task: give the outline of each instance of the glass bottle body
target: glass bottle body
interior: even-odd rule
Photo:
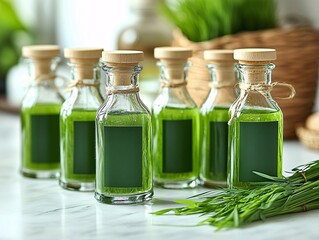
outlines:
[[[60,114],[60,131],[61,139],[60,143],[61,153],[61,168],[60,185],[65,188],[70,190],[87,191],[93,191],[95,188],[95,174],[96,170],[95,153],[95,125],[96,111],[103,102],[102,97],[98,89],[99,81],[99,68],[95,67],[92,71],[94,72],[94,78],[81,80],[81,84],[73,87],[70,97],[63,103]],[[77,79],[76,69],[73,69],[73,80]]]
[[[159,64],[161,68],[161,78],[165,83],[160,94],[154,102],[152,111],[153,133],[153,147],[154,175],[155,184],[165,188],[186,188],[197,186],[198,170],[198,160],[199,120],[199,112],[197,106],[191,98],[184,84],[177,87],[165,87],[165,84],[169,84],[170,80],[167,75],[164,64]],[[179,79],[179,83],[184,83],[187,78],[187,69],[188,65],[186,64],[182,77]]]
[[[143,50],[145,58],[143,62],[144,69],[141,73],[140,78],[142,81],[147,80],[155,80],[158,78],[159,74],[158,68],[156,66],[156,60],[154,57],[154,48],[161,46],[166,46],[170,45],[172,38],[172,32],[171,27],[166,24],[158,15],[156,8],[157,4],[157,0],[151,0],[145,3],[141,2],[141,3],[136,2],[138,6],[133,5],[131,10],[135,17],[131,26],[127,26],[120,31],[117,41],[117,48],[127,50]]]
[[[228,144],[228,132],[229,108],[236,98],[235,86],[236,82],[234,67],[232,63],[222,66],[211,64],[208,65],[211,75],[213,85],[212,89],[204,103],[202,105],[200,111],[200,144],[201,148],[200,155],[200,176],[201,184],[209,187],[218,186],[225,186],[227,179]]]
[[[233,187],[250,188],[261,184],[267,180],[253,173],[254,171],[264,173],[273,176],[282,176],[282,155],[283,133],[283,115],[278,105],[272,98],[270,94],[270,89],[266,90],[252,91],[246,91],[242,89],[240,95],[231,107],[231,112],[234,116],[229,128],[229,156],[228,183],[229,187]],[[271,71],[274,67],[274,64],[258,65],[252,66],[239,64],[238,68],[243,82],[248,84],[257,86],[261,84],[269,85],[271,82]],[[250,82],[247,80],[252,78],[249,75],[251,71],[262,72],[259,77],[257,76],[258,81]]]
[[[111,89],[105,101],[99,109],[96,116],[96,154],[97,158],[96,173],[96,184],[95,197],[98,201],[111,204],[131,204],[144,202],[150,200],[153,194],[152,175],[151,148],[151,117],[149,111],[140,99],[137,88],[138,86],[138,77],[141,67],[135,66],[132,71],[131,84],[127,86],[113,86],[113,76],[121,72],[121,67],[107,68],[107,87]]]
[[[57,59],[53,59],[50,68],[50,72],[47,74],[37,75],[35,69],[35,64],[30,59],[29,64],[29,71],[30,75],[34,80],[27,92],[22,102],[21,111],[22,141],[22,157],[21,172],[24,176],[36,178],[54,178],[58,177],[60,166],[59,133],[59,114],[63,98],[59,93],[55,81],[54,74],[57,62]]]

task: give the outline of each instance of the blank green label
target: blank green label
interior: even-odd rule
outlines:
[[[95,174],[95,121],[78,121],[74,123],[74,153],[73,166],[73,170],[75,174]]]
[[[227,170],[228,138],[228,126],[227,122],[210,122],[210,156],[211,170],[210,168],[211,173],[215,176],[219,176],[225,179],[226,179]]]
[[[278,122],[240,122],[240,142],[239,177],[239,181],[244,182],[253,182],[266,181],[261,177],[260,177],[251,171],[255,171],[267,174],[273,176],[277,176],[278,158]]]
[[[59,163],[60,159],[59,134],[59,114],[53,115],[31,115],[31,153],[32,159],[31,157],[33,163],[41,163],[45,164],[50,163]]]
[[[193,156],[192,152],[192,120],[164,120],[163,123],[163,173],[175,173],[192,172],[192,160]]]
[[[105,161],[104,168],[104,186],[107,187],[124,187],[122,188],[131,187],[142,187],[142,127],[121,127],[105,126],[104,129],[104,157]]]

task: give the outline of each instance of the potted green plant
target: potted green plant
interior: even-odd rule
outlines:
[[[244,31],[252,31],[264,29],[268,29],[276,27],[277,23],[275,11],[276,8],[273,0],[190,0],[180,0],[176,1],[161,1],[160,8],[162,14],[181,31],[186,38],[193,42],[199,42],[208,41],[219,37]]]
[[[310,26],[298,25],[280,26],[276,14],[275,0],[181,0],[175,1],[163,0],[160,5],[161,12],[176,28],[173,37],[172,45],[193,48],[192,66],[189,71],[188,91],[199,106],[206,97],[209,91],[209,74],[203,56],[203,51],[210,49],[230,49],[259,47],[270,48],[275,48],[277,52],[276,68],[273,73],[273,81],[289,83],[295,87],[297,94],[293,100],[277,100],[284,114],[284,138],[296,138],[295,127],[304,122],[307,117],[313,110],[318,75],[319,37],[318,31]],[[271,95],[281,97],[285,94],[281,88],[274,88]]]

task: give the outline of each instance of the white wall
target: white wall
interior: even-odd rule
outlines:
[[[111,48],[115,47],[115,40],[120,28],[132,20],[132,15],[129,10],[129,3],[133,0],[54,0],[14,0],[15,5],[24,21],[29,25],[39,27],[44,31],[44,35],[48,35],[49,29],[53,27],[56,29],[55,37],[58,43],[63,46],[78,45],[84,46],[89,44],[94,45],[102,45],[102,47]],[[319,0],[277,0],[278,12],[279,16],[282,17],[288,14],[295,14],[307,17],[312,22],[315,27],[319,29]],[[49,16],[53,14],[57,16]]]
[[[99,46],[105,49],[115,49],[116,45],[116,38],[120,28],[129,22],[131,18],[129,11],[129,0],[116,0],[112,1],[104,0],[58,0],[57,13],[57,21],[56,26],[58,43],[63,47],[68,47],[73,46],[80,47]]]
[[[283,16],[287,14],[294,14],[303,16],[307,18],[312,22],[313,26],[319,29],[319,1],[317,0],[277,0],[277,3],[279,16]]]
[[[108,49],[114,49],[117,35],[121,27],[129,23],[132,18],[129,8],[131,0],[43,0],[14,0],[15,6],[20,16],[25,23],[40,33],[36,43],[57,43],[62,47],[66,47],[75,46],[80,47],[99,46]]]
[[[121,28],[132,20],[132,15],[129,10],[129,4],[131,0],[13,0],[22,18],[28,25],[37,27],[42,34],[41,38],[37,39],[39,43],[51,43],[55,41],[63,48],[72,46],[79,47],[99,46],[105,49],[115,49],[117,34]],[[319,29],[319,0],[277,0],[278,12],[280,18],[288,14],[295,14],[308,18],[317,29]],[[318,93],[315,110],[319,111],[319,95]],[[49,31],[54,27],[55,31]],[[319,83],[318,85],[318,92],[319,94]]]

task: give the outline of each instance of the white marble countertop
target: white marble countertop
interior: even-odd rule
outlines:
[[[255,239],[308,239],[319,239],[319,210],[277,217],[269,219],[264,222],[257,222],[243,228],[214,232],[214,228],[209,226],[191,227],[201,219],[196,216],[155,216],[148,213],[168,207],[178,206],[172,200],[185,198],[205,190],[201,188],[190,190],[173,190],[155,189],[155,195],[153,201],[145,205],[123,206],[115,206],[98,203],[94,198],[92,193],[81,193],[64,190],[59,187],[56,180],[44,180],[28,179],[21,176],[18,171],[20,158],[20,122],[18,116],[0,112],[0,239],[80,239],[150,239],[154,240],[205,239]],[[310,151],[295,141],[284,142],[284,170],[288,170],[297,165],[311,161],[319,158],[319,151]]]

